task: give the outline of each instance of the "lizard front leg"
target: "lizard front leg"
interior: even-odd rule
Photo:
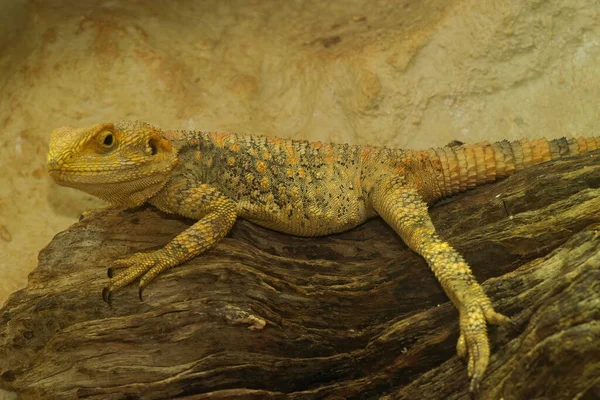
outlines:
[[[208,249],[226,235],[233,225],[236,219],[235,203],[215,189],[206,184],[193,188],[183,188],[171,187],[159,194],[153,203],[165,211],[172,212],[191,218],[198,219],[196,223],[177,236],[165,246],[158,250],[146,253],[137,253],[122,259],[115,261],[117,266],[127,268],[112,278],[112,269],[109,269],[110,282],[104,289],[102,294],[105,301],[110,304],[112,293],[141,277],[139,284],[139,296],[142,300],[142,291],[150,281],[169,268],[182,263],[194,257]]]
[[[468,356],[468,374],[471,379],[470,392],[476,393],[489,361],[490,352],[487,333],[487,323],[499,325],[508,325],[513,324],[509,318],[494,311],[491,302],[473,275],[470,268],[460,254],[438,236],[428,213],[428,207],[414,188],[408,185],[399,176],[389,176],[382,179],[373,192],[371,198],[374,209],[401,237],[412,250],[423,256],[460,314],[460,334],[457,345],[457,353],[463,358]]]

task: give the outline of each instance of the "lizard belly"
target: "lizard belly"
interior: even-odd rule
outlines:
[[[259,204],[255,202],[242,200],[238,202],[238,216],[257,224],[284,233],[301,236],[319,236],[342,232],[357,226],[365,221],[368,217],[365,204],[358,196],[352,199],[348,196],[341,201],[335,198],[327,207],[319,207],[313,204],[304,204],[300,202],[279,206],[275,203],[267,204]]]

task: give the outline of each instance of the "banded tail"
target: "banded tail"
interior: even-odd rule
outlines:
[[[442,197],[447,197],[485,183],[509,176],[525,168],[545,162],[600,149],[600,137],[582,138],[572,138],[568,139],[564,137],[549,141],[545,139],[528,140],[524,139],[510,142],[506,140],[493,143],[484,142],[471,145],[454,146],[425,150],[434,167]]]

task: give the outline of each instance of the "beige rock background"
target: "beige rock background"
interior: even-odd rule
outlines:
[[[24,286],[28,272],[34,268],[38,251],[57,233],[75,221],[81,211],[100,204],[77,192],[56,187],[46,175],[44,167],[49,131],[63,124],[79,125],[124,119],[141,119],[169,129],[192,129],[252,132],[289,137],[415,148],[443,145],[453,139],[475,141],[507,138],[596,134],[600,93],[600,3],[593,0],[409,0],[285,1],[271,0],[154,2],[150,1],[0,0],[0,301],[1,305],[12,292]]]

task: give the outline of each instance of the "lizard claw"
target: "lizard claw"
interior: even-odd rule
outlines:
[[[104,301],[110,306],[111,304],[112,297],[112,293],[109,288],[105,287],[102,292],[102,296]]]
[[[471,399],[475,399],[479,398],[480,381],[476,378],[473,378],[470,383],[470,389]]]
[[[508,323],[508,326],[516,333],[521,333],[522,331],[522,330],[514,320],[510,319]]]
[[[143,291],[144,287],[143,286],[139,286],[138,292],[139,300],[143,302],[144,301],[143,298]]]

